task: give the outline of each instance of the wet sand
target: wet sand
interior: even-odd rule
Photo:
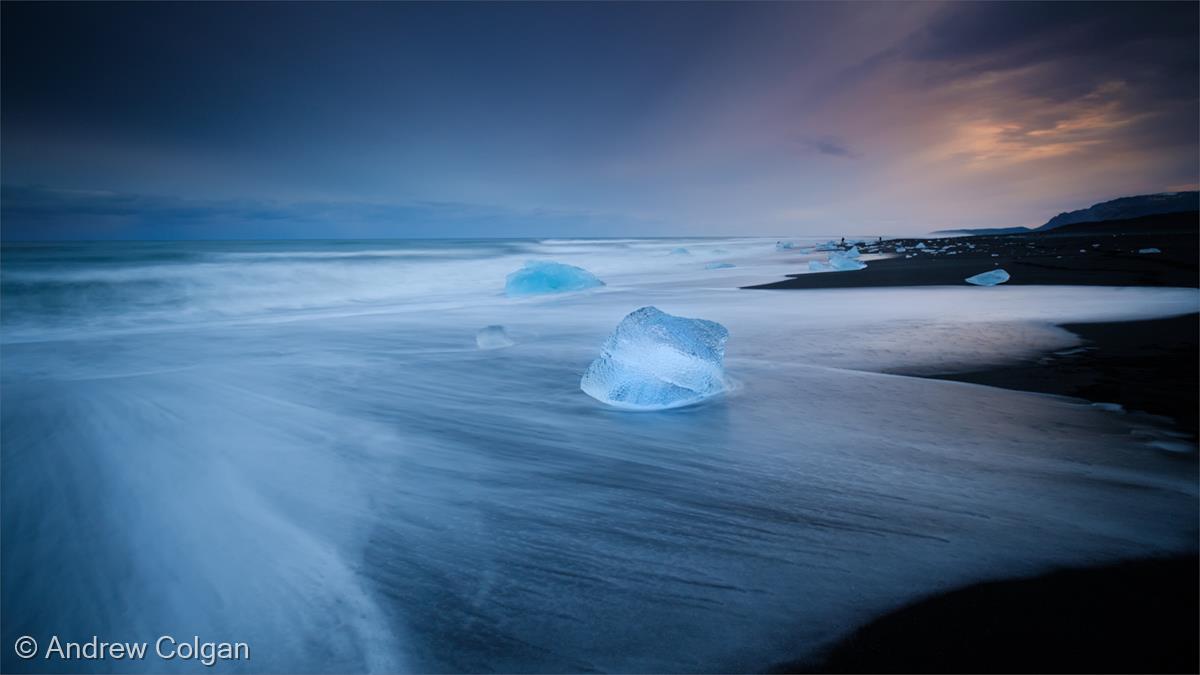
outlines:
[[[1062,325],[1085,341],[1080,347],[1046,355],[1030,363],[938,375],[932,377],[1004,388],[1071,396],[1099,403],[1116,403],[1126,411],[1150,413],[1171,418],[1194,445],[1197,435],[1197,419],[1200,406],[1200,360],[1197,355],[1200,342],[1200,313],[1173,318],[1144,321]]]
[[[822,661],[777,664],[772,672],[930,672],[1096,672],[1197,672],[1200,628],[1198,603],[1200,563],[1195,555],[1134,561],[1086,569],[1061,570],[1036,578],[982,583],[920,601],[873,621],[833,647]]]
[[[806,289],[944,285],[963,285],[965,278],[1000,267],[1011,273],[1010,285],[1036,285],[1057,284],[1078,285],[1199,287],[1197,220],[1200,215],[1194,212],[1099,223],[1081,223],[1042,233],[926,239],[896,239],[859,246],[863,253],[883,253],[896,257],[869,261],[866,270],[798,274],[781,281],[746,287],[754,289]],[[953,244],[952,252],[927,253],[914,248],[922,242],[928,250]],[[1138,253],[1144,248],[1159,248],[1161,253]],[[812,257],[797,255],[799,265]]]
[[[922,600],[876,619],[834,645],[823,660],[777,664],[772,672],[1197,672],[1200,668],[1198,584],[1200,565],[1194,551],[1174,558],[1129,561],[1115,565],[1059,571],[1039,577],[977,584]],[[891,240],[859,247],[865,253],[894,254],[892,259],[870,261],[863,271],[798,274],[781,281],[750,287],[756,289],[806,289],[962,285],[966,277],[1000,267],[1011,273],[1009,284],[1199,287],[1197,225],[1200,214],[1187,213],[1099,223],[1082,223],[1043,233],[916,240]],[[1197,411],[1200,407],[1200,314],[1146,321],[1062,325],[1082,338],[1084,344],[1022,363],[931,376],[1004,388],[1076,397],[1114,408],[1114,414],[1145,413],[1172,418],[1176,429],[1154,443],[1178,457],[1182,471],[1196,472]],[[929,248],[953,245],[949,252],[915,253],[915,245],[923,242]],[[1138,253],[1152,246],[1162,253]]]

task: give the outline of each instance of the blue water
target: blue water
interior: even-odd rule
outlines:
[[[201,671],[200,662],[18,662],[10,647],[17,636],[150,641],[163,634],[250,643],[252,661],[217,664],[219,671],[741,671],[812,655],[854,626],[915,597],[973,581],[1138,555],[1196,549],[1198,503],[1194,460],[1163,453],[1147,441],[1170,432],[1160,420],[1105,411],[1078,401],[901,375],[1018,359],[1078,344],[1052,321],[1134,319],[1197,311],[1196,289],[1126,289],[1091,287],[974,287],[796,292],[737,289],[806,269],[805,256],[757,239],[507,241],[5,244],[1,273],[3,671]],[[609,410],[579,390],[579,378],[619,319],[643,305],[723,323],[730,330],[726,366],[734,391],[700,405],[656,414]],[[607,286],[557,297],[507,298],[503,279],[527,260],[554,260],[591,270]],[[504,325],[515,346],[481,352],[474,335],[487,325]],[[705,269],[719,259],[737,268]]]

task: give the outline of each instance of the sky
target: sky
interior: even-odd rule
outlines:
[[[225,239],[234,238],[916,234],[945,228],[1038,226],[1056,214],[1120,196],[1197,188],[1200,177],[1200,24],[1199,3],[496,3],[83,3],[0,3],[0,232],[4,239]]]

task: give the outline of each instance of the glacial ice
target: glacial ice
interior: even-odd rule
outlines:
[[[661,410],[695,403],[725,391],[723,361],[728,332],[721,324],[706,320],[674,316],[648,305],[628,314],[604,343],[600,356],[592,362],[582,377],[579,387],[590,396],[614,407],[635,410]]]
[[[1154,254],[1161,253],[1161,249],[1150,247],[1152,248],[1145,248],[1139,249],[1138,254]]]
[[[895,248],[895,252],[899,253],[903,253],[907,251],[906,247],[902,246],[898,246]]]
[[[860,261],[853,257],[848,257],[845,255],[833,254],[828,257],[829,264],[835,271],[851,271],[860,270],[866,268],[867,264]]]
[[[850,258],[856,258],[860,257],[860,249],[856,246],[854,246],[840,255]]]
[[[669,255],[690,255],[690,251],[684,247],[677,247],[672,249],[669,253]]]
[[[476,335],[476,343],[479,350],[487,350],[498,349],[511,346],[515,343],[508,334],[504,326],[500,325],[489,325],[479,330]]]
[[[915,247],[917,249],[925,249],[926,245],[922,242],[918,242]]]
[[[711,262],[704,267],[707,269],[724,269],[733,268],[736,266],[730,263],[724,262]]]
[[[812,272],[827,272],[833,270],[832,266],[826,262],[813,260],[808,262],[809,270]]]
[[[1002,269],[997,269],[975,275],[964,280],[968,283],[979,286],[993,286],[1007,282],[1010,278],[1009,273]]]
[[[789,241],[776,241],[776,250],[781,251],[795,248],[794,247],[794,243]]]
[[[583,268],[551,261],[529,261],[521,268],[506,276],[505,294],[511,297],[576,291],[606,285],[601,280]]]

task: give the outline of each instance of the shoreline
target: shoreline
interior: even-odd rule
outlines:
[[[1023,234],[963,236],[932,239],[893,239],[859,245],[863,254],[888,254],[896,257],[867,261],[867,268],[855,271],[790,274],[783,280],[741,287],[752,290],[815,289],[947,285],[966,286],[965,278],[1001,267],[1012,275],[1006,285],[1076,285],[1200,287],[1198,213],[1191,212],[1119,221],[1080,223],[1045,232]],[[926,252],[945,246],[953,249],[936,253]],[[1159,249],[1160,253],[1138,253],[1149,248]]]
[[[870,620],[834,642],[820,657],[772,665],[767,672],[1194,672],[1200,670],[1199,560],[1194,550],[1170,557],[1135,558],[1114,564],[1060,569],[1039,576],[980,582],[917,600]],[[1200,287],[1196,212],[1118,221],[1078,224],[1042,233],[889,240],[859,246],[863,253],[889,253],[897,257],[869,262],[864,270],[788,275],[788,279],[745,288],[781,290],[962,285],[966,277],[997,268],[1006,269],[1012,277],[1008,284]],[[935,374],[896,373],[1077,398],[1112,410],[1114,414],[1149,414],[1171,419],[1173,429],[1150,444],[1195,466],[1200,404],[1200,312],[1165,318],[1131,321],[1057,324],[1082,339],[1080,345],[1016,363]],[[953,247],[937,254],[913,252],[922,240],[926,247]],[[1162,253],[1142,254],[1139,249],[1157,247]]]
[[[1061,569],[1033,577],[977,583],[921,599],[876,618],[834,643],[821,658],[775,664],[766,670],[773,673],[944,672],[1196,672],[1200,667],[1200,602],[1200,560],[1195,553],[1172,556],[1127,560],[1113,564]]]
[[[1059,325],[1083,339],[1082,346],[1052,353],[1024,363],[921,376],[1019,390],[1074,397],[1100,405],[1119,404],[1118,413],[1145,413],[1167,417],[1195,444],[1200,403],[1200,359],[1197,354],[1200,343],[1200,314],[1193,313],[1169,318],[1122,322],[1078,323]]]

